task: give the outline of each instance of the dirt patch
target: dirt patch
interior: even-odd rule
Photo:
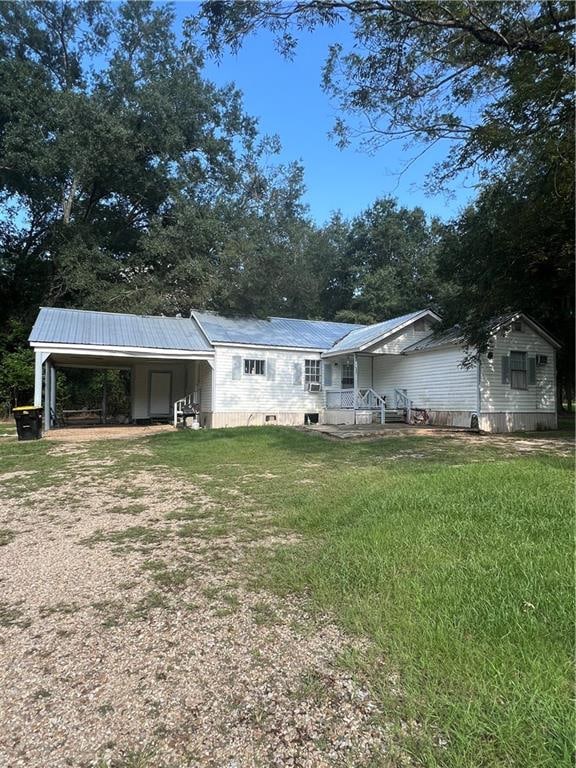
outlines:
[[[122,447],[113,448],[105,462],[93,463],[79,443],[74,477],[61,476],[49,489],[23,491],[8,504],[0,501],[0,524],[20,531],[2,549],[0,572],[4,600],[0,614],[0,765],[33,768],[119,764],[131,757],[140,766],[296,766],[314,768],[384,764],[384,756],[394,750],[396,765],[411,764],[396,746],[393,734],[367,688],[334,663],[341,653],[365,651],[361,642],[348,638],[327,619],[309,616],[300,600],[277,598],[250,585],[249,556],[256,549],[294,541],[253,526],[255,514],[239,491],[230,510],[198,486],[177,483],[172,472],[162,466],[115,477],[114,460],[125,455]]]
[[[131,425],[117,426],[71,427],[51,430],[43,435],[43,439],[60,442],[71,443],[75,443],[90,442],[98,440],[123,439],[130,439],[146,437],[162,432],[173,431],[174,426],[166,424],[161,425],[143,426],[135,426]]]
[[[313,431],[328,439],[358,442],[367,442],[380,440],[386,437],[424,437],[449,439],[477,445],[490,446],[516,453],[550,452],[555,455],[570,456],[574,454],[575,439],[555,437],[553,431],[537,435],[520,436],[516,434],[482,434],[465,429],[427,426],[423,427],[394,424],[385,426],[379,425],[328,425],[301,427],[300,431]]]

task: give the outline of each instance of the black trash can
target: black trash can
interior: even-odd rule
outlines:
[[[21,406],[13,409],[13,415],[16,423],[18,440],[34,440],[42,438],[42,408],[38,406]]]

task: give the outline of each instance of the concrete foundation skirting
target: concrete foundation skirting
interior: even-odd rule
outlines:
[[[439,426],[461,427],[470,428],[472,427],[472,418],[475,412],[469,411],[462,411],[428,410],[429,420],[429,424]]]
[[[294,412],[286,412],[270,410],[265,412],[218,412],[201,414],[200,422],[203,427],[222,428],[248,426],[281,425],[286,426],[303,426],[305,423],[305,417],[307,412],[302,411]]]
[[[520,431],[528,431],[551,430],[557,429],[557,413],[548,411],[537,411],[533,412],[511,412],[481,413],[479,420],[479,427],[481,431],[492,433],[500,433]]]

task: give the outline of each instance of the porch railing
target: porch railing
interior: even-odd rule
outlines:
[[[326,409],[353,409],[355,406],[355,393],[353,389],[346,389],[344,390],[330,390],[326,391]]]
[[[199,406],[201,394],[199,390],[191,394],[189,394],[175,402],[173,406],[173,425],[178,427],[178,421],[180,417],[191,415],[199,410]]]
[[[375,410],[380,411],[381,417],[381,422],[385,423],[386,400],[385,396],[376,392],[371,388],[361,388],[363,389],[330,390],[326,391],[326,409]]]
[[[400,408],[405,409],[406,415],[406,419],[407,423],[411,423],[412,411],[414,404],[403,390],[395,389],[396,408]]]

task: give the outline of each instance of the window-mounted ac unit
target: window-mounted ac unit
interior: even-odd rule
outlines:
[[[540,367],[543,366],[547,365],[548,361],[548,359],[547,355],[536,355],[536,365]]]
[[[308,386],[308,390],[311,392],[319,392],[321,391],[321,387],[320,383],[316,382],[309,382]]]

